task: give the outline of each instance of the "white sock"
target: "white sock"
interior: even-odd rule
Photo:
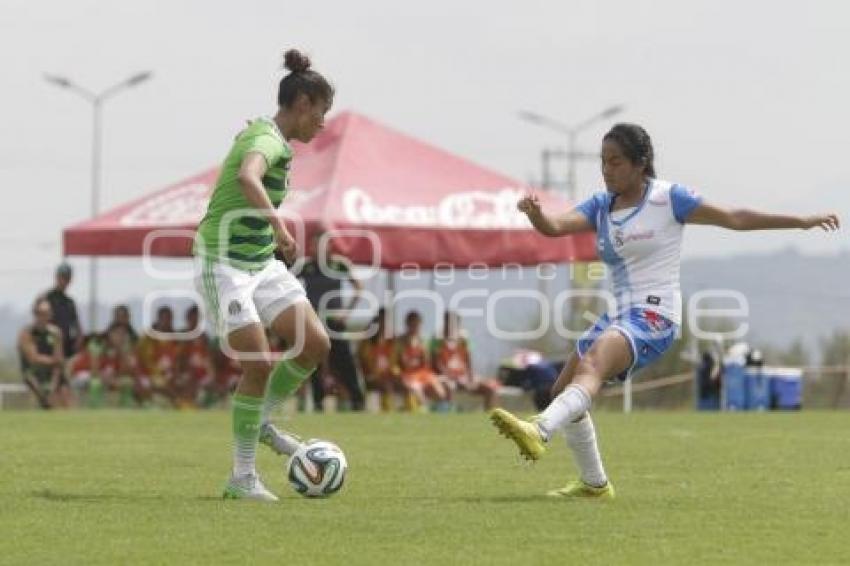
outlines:
[[[288,456],[292,456],[298,449],[301,445],[301,442],[295,437],[281,430],[281,435],[274,440],[275,447],[279,452]]]
[[[564,428],[567,444],[572,453],[582,481],[587,484],[596,487],[601,487],[607,484],[608,480],[604,470],[599,450],[594,426],[590,414],[586,413],[578,422],[569,422]]]
[[[234,445],[234,459],[233,474],[236,478],[255,474],[255,456],[260,428],[262,399],[236,393],[231,400],[232,410],[232,421]]]
[[[271,426],[271,440],[272,448],[277,454],[291,456],[297,451],[301,444],[298,438],[284,431],[279,429],[270,423],[267,418],[265,419],[261,428],[267,425]]]
[[[234,455],[233,476],[240,477],[256,474],[255,460],[256,456],[256,443],[252,448],[247,446],[247,444],[238,444],[235,448]]]
[[[544,439],[548,441],[554,431],[562,428],[565,424],[576,420],[589,410],[591,405],[591,396],[583,387],[577,384],[570,384],[557,396],[543,412],[538,415],[536,423]]]
[[[276,453],[288,456],[293,455],[301,445],[297,438],[280,429],[272,425],[272,415],[277,412],[279,413],[284,401],[283,397],[271,394],[268,390],[264,399],[262,411],[262,421],[261,428],[266,425],[271,425],[273,432],[271,436],[273,449]]]
[[[274,413],[280,414],[284,399],[271,395],[267,392],[264,398],[262,410],[262,423],[270,422]]]

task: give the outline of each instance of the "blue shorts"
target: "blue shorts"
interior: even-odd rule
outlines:
[[[589,350],[597,338],[608,329],[613,329],[621,333],[629,343],[632,354],[632,365],[626,370],[615,377],[624,382],[632,373],[652,363],[667,351],[676,337],[678,325],[656,312],[641,308],[632,308],[628,312],[619,314],[612,320],[606,313],[599,317],[595,323],[578,341],[575,349],[580,359]]]

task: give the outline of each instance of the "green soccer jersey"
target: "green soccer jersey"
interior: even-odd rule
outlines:
[[[272,259],[276,245],[272,228],[268,220],[247,201],[238,180],[238,174],[244,157],[251,152],[260,153],[265,158],[268,168],[262,180],[272,205],[277,208],[285,196],[288,186],[288,174],[292,157],[292,150],[284,139],[275,123],[269,118],[258,118],[238,135],[222,167],[206,213],[198,228],[193,253],[217,261],[222,261],[242,269],[253,270],[261,268]]]

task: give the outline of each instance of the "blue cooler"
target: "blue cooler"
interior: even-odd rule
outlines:
[[[744,370],[745,377],[746,399],[746,409],[751,410],[763,411],[770,408],[771,395],[769,374],[767,368],[749,367]]]
[[[745,368],[743,364],[728,362],[724,365],[723,376],[723,388],[724,410],[745,410],[747,407],[747,394]]]
[[[772,401],[771,405],[777,409],[794,410],[800,410],[802,403],[802,370],[797,368],[765,368],[764,373],[768,376],[770,383],[770,394]]]

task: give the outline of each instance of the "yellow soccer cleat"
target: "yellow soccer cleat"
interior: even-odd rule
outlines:
[[[498,408],[490,412],[490,419],[499,430],[501,434],[514,441],[517,445],[522,456],[527,460],[536,461],[546,452],[546,445],[537,426],[531,422],[521,420],[506,410]]]
[[[587,484],[580,480],[575,480],[570,482],[563,488],[550,491],[546,494],[551,497],[570,498],[578,499],[579,498],[611,500],[615,498],[615,491],[613,486],[610,481],[604,487],[595,487]]]

